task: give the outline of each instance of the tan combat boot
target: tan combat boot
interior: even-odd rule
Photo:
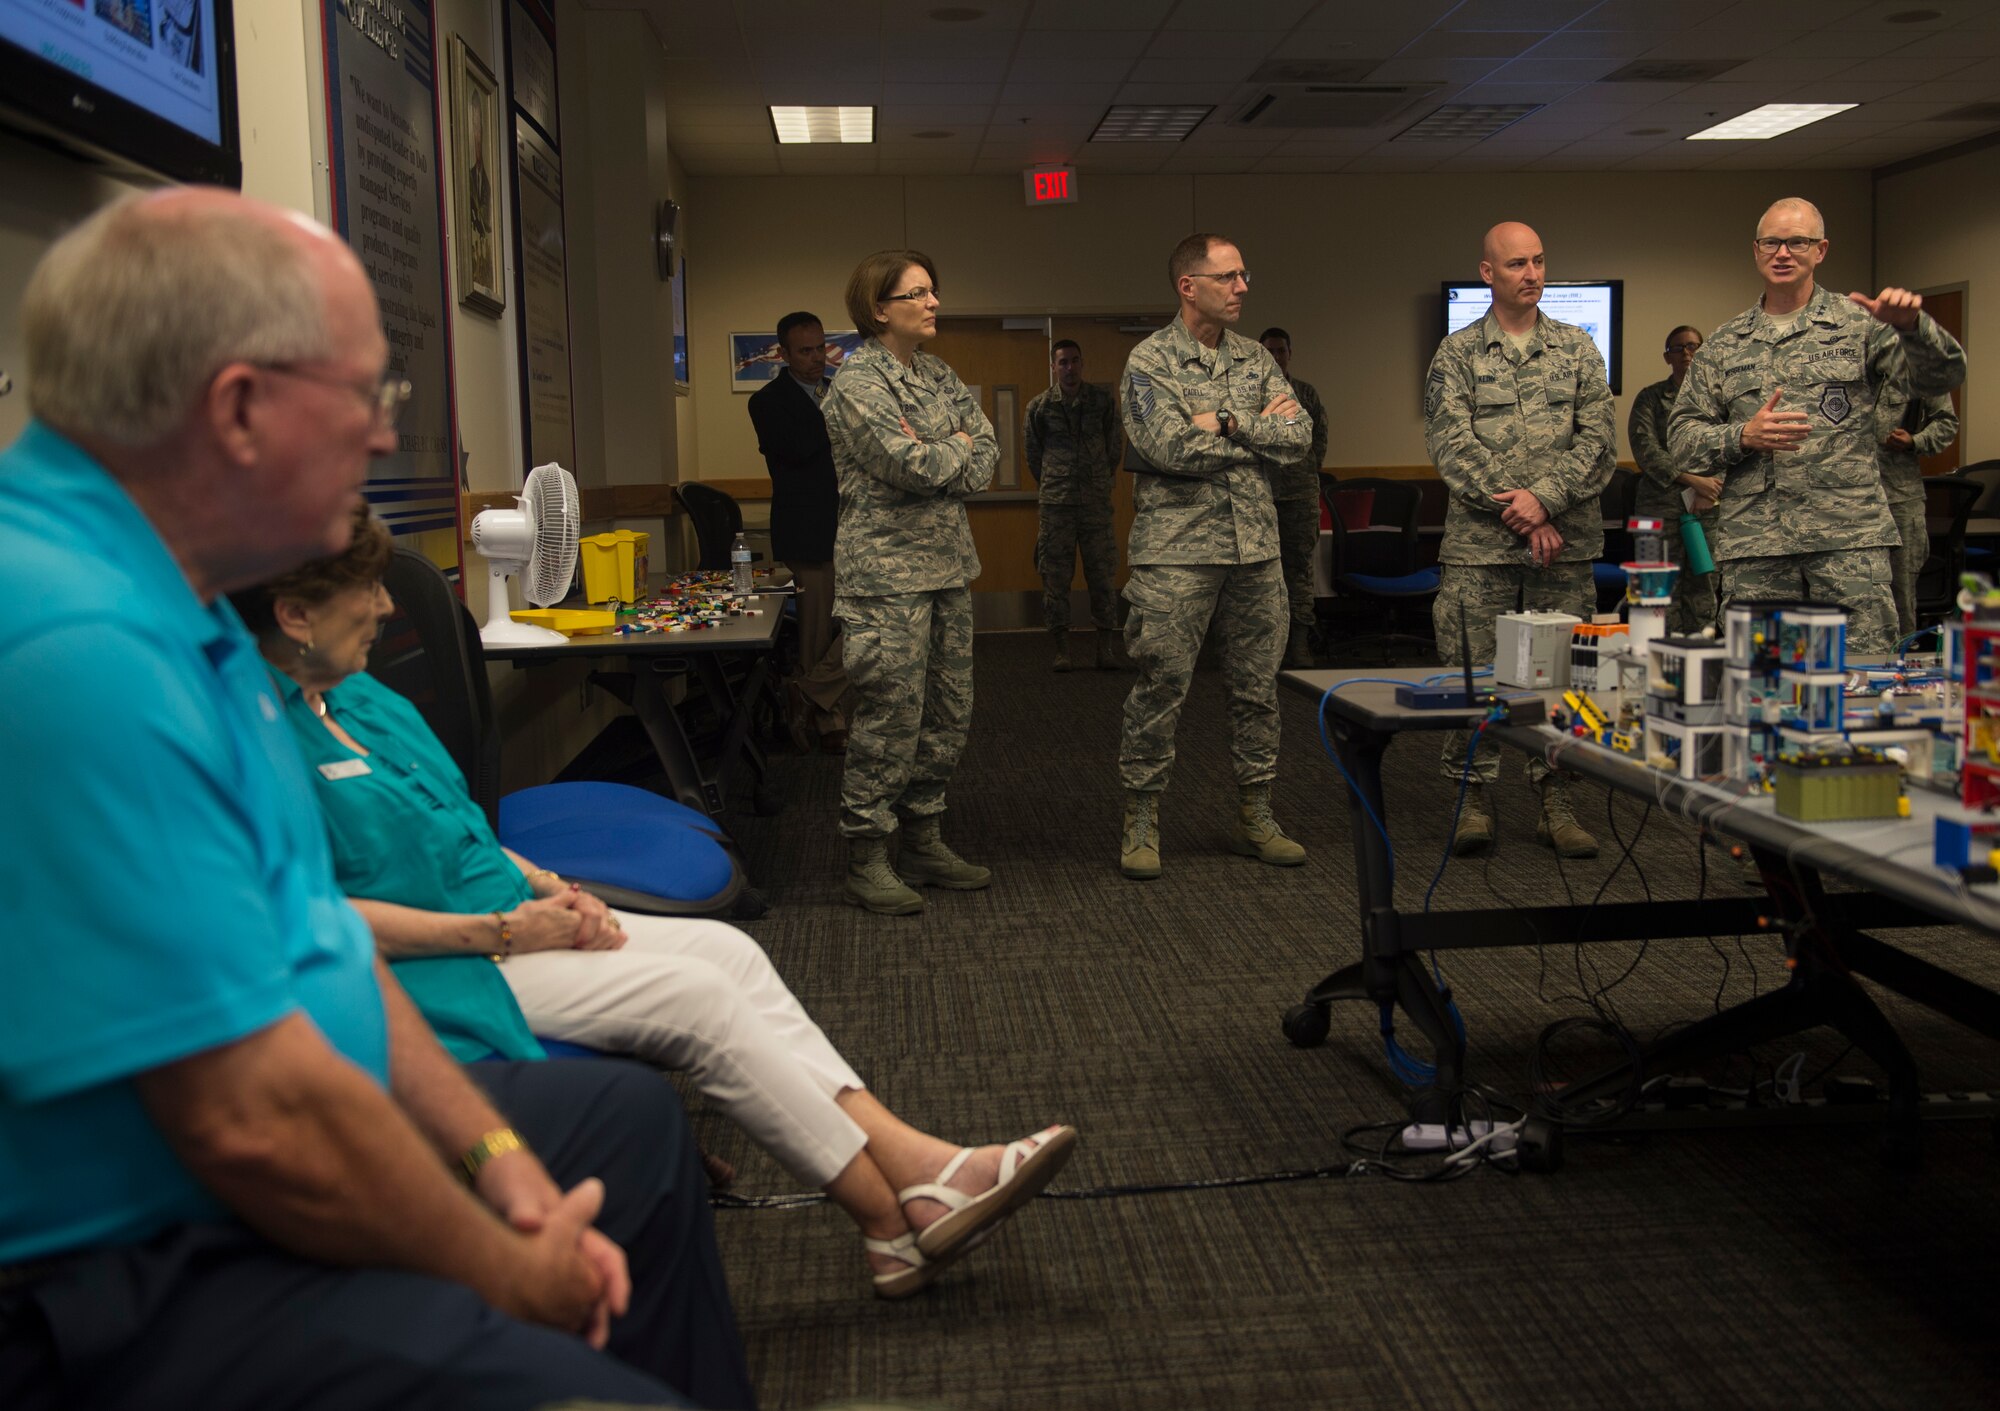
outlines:
[[[1270,785],[1249,785],[1241,788],[1236,828],[1231,840],[1232,851],[1278,866],[1299,866],[1306,860],[1306,849],[1285,835],[1273,816],[1270,803]]]
[[[1054,652],[1052,668],[1056,673],[1067,673],[1073,668],[1070,653],[1069,633],[1066,629],[1051,629],[1050,634],[1054,644]]]
[[[1099,671],[1114,671],[1120,669],[1115,650],[1117,632],[1099,629],[1096,634],[1095,666]]]
[[[1125,877],[1142,880],[1156,879],[1161,873],[1158,828],[1158,793],[1127,790],[1122,829],[1120,868]]]
[[[1490,849],[1495,839],[1495,822],[1483,793],[1483,787],[1476,779],[1465,785],[1464,798],[1451,844],[1452,855],[1461,857],[1478,855]]]
[[[894,871],[902,880],[913,885],[930,885],[952,890],[979,890],[991,884],[990,869],[970,863],[955,853],[942,839],[939,817],[933,815],[906,819],[902,830],[903,839]]]
[[[1541,782],[1542,809],[1537,828],[1537,843],[1553,847],[1560,858],[1581,859],[1597,857],[1599,849],[1597,840],[1576,821],[1569,795],[1569,780],[1559,773],[1550,773]]]
[[[888,915],[906,915],[920,912],[925,908],[922,896],[901,882],[888,864],[886,838],[850,838],[849,866],[844,886],[844,899],[850,904],[861,906],[874,913]]]

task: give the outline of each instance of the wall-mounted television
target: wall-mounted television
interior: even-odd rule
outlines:
[[[1604,359],[1610,390],[1622,395],[1622,280],[1546,281],[1539,307],[1550,318],[1583,328],[1590,336]],[[1442,283],[1442,338],[1480,320],[1491,305],[1491,290],[1483,281]]]
[[[240,187],[241,171],[231,0],[0,0],[0,123],[131,174]]]

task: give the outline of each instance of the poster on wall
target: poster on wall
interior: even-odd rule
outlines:
[[[530,466],[554,461],[576,471],[567,296],[567,278],[561,162],[524,115],[516,114],[516,143],[520,297],[523,344],[524,410]]]
[[[554,19],[540,0],[511,0],[506,9],[513,172],[515,260],[518,276],[516,323],[523,443],[528,451],[526,467],[554,461],[578,473],[572,383],[563,179],[558,120]]]
[[[395,535],[418,537],[420,549],[450,571],[459,563],[459,484],[436,90],[435,33],[429,0],[321,0],[333,223],[358,256],[374,286],[390,351],[389,374],[409,381],[413,392],[398,420],[398,451],[372,463],[365,493]]]
[[[730,333],[731,389],[738,392],[752,392],[774,379],[785,364],[784,351],[773,333]],[[837,373],[845,358],[860,347],[865,335],[851,330],[826,332],[826,358],[825,375],[830,377]]]

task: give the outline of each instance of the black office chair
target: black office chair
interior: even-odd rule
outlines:
[[[1638,474],[1618,468],[1600,495],[1600,515],[1605,524],[1603,552],[1592,567],[1598,612],[1614,612],[1626,591],[1627,579],[1620,565],[1633,557],[1633,537],[1625,526],[1634,512],[1640,481]]]
[[[1423,625],[1429,626],[1429,606],[1440,586],[1440,569],[1418,566],[1418,534],[1422,491],[1414,481],[1363,478],[1335,481],[1326,476],[1322,481],[1322,497],[1328,511],[1333,539],[1333,575],[1338,597],[1359,606],[1365,619],[1388,624],[1390,630],[1349,638],[1330,630],[1326,643],[1330,656],[1336,646],[1350,651],[1369,644],[1382,647],[1384,664],[1394,663],[1393,644],[1406,643],[1425,653],[1435,650],[1432,636],[1394,630],[1398,610],[1423,609]]]
[[[577,879],[613,907],[644,914],[702,916],[726,915],[745,891],[742,867],[709,818],[699,812],[640,788],[597,782],[550,784],[499,796],[499,739],[477,624],[432,561],[410,548],[397,548],[382,580],[398,608],[371,658],[370,673],[412,702],[454,759],[502,844],[565,876]]]
[[[730,551],[735,536],[743,531],[743,516],[738,502],[727,493],[699,482],[685,482],[674,486],[674,496],[688,515],[696,533],[699,550],[699,568],[706,571],[726,571],[731,568]],[[752,561],[762,560],[763,555],[753,551]]]
[[[1943,534],[1930,534],[1929,555],[1915,582],[1915,611],[1918,628],[1928,627],[1954,614],[1961,578],[1968,566],[1966,531],[1976,506],[2000,483],[2000,461],[1984,463],[1925,480],[1927,519],[1931,506],[1940,506],[1949,523]],[[1979,470],[1979,476],[1967,476],[1964,470]]]

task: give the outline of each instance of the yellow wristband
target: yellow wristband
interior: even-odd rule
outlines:
[[[524,1151],[528,1148],[512,1128],[500,1128],[486,1133],[469,1149],[460,1158],[468,1185],[474,1183],[483,1167],[496,1157],[514,1151]]]

